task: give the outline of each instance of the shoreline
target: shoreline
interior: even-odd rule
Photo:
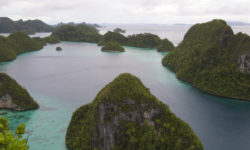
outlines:
[[[189,84],[190,85],[194,88],[200,91],[201,92],[205,93],[206,94],[218,97],[230,99],[236,101],[241,101],[250,102],[250,98],[236,97],[234,97],[226,96],[214,93],[210,91],[202,90],[204,89],[200,88],[191,82],[192,81],[184,80],[182,79],[177,76],[175,71],[169,67],[163,64],[161,64],[172,72],[175,73],[176,78],[181,81]]]

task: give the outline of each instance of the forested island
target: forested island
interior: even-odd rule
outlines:
[[[230,26],[223,20],[214,20],[209,22],[195,25],[191,27],[184,37],[184,40],[162,60],[162,64],[174,71],[179,79],[189,82],[195,87],[210,94],[237,99],[250,100],[250,38],[248,35],[241,33],[234,34]]]
[[[164,38],[166,39],[161,40],[160,44],[158,44],[157,49],[157,51],[161,52],[165,52],[174,50],[175,47],[172,42],[171,43],[168,39]]]
[[[0,46],[1,44],[0,51],[0,62],[14,60],[18,54],[24,53],[24,52],[37,50],[42,49],[43,45],[42,43],[37,41],[37,40],[31,38],[26,34],[22,32],[15,32],[6,37],[0,36]]]
[[[0,62],[9,61],[14,60],[18,54],[20,54],[26,52],[38,50],[42,49],[45,44],[48,43],[56,43],[61,42],[55,37],[51,36],[43,38],[30,38],[26,33],[22,32],[13,32],[7,37],[0,36]]]
[[[124,46],[128,46],[144,48],[156,48],[160,52],[165,51],[169,51],[173,50],[174,46],[168,39],[161,39],[156,35],[149,33],[144,33],[131,35],[127,36],[127,37],[121,34],[127,32],[121,28],[117,28],[112,31],[110,31],[103,35],[101,35],[96,27],[101,27],[100,25],[94,24],[88,24],[84,22],[82,23],[60,23],[56,25],[52,26],[47,24],[40,20],[30,20],[24,21],[22,20],[14,21],[7,17],[0,17],[0,33],[10,33],[18,31],[21,31],[27,34],[33,34],[37,32],[53,32],[51,38],[46,40],[52,40],[50,41],[42,42],[49,43],[56,43],[60,41],[66,41],[87,42],[98,43],[98,45],[103,45],[108,42],[117,42]],[[41,41],[43,40],[36,38]]]
[[[153,149],[164,150],[168,149],[173,150],[187,149],[192,150],[202,150],[203,147],[200,141],[189,126],[189,125],[177,117],[171,112],[169,108],[150,93],[149,89],[144,86],[140,79],[128,73],[124,73],[115,78],[112,82],[105,86],[97,95],[93,102],[82,106],[75,111],[73,115],[66,134],[66,144],[70,150],[87,149],[112,150],[144,150],[146,149],[151,150]]]
[[[52,36],[56,37],[60,40],[62,41],[66,41],[85,42],[90,42],[97,43],[101,36],[96,28],[92,26],[85,24],[74,25],[66,24],[68,25],[63,25],[57,28],[52,34]]]
[[[107,42],[109,43],[105,43],[105,44],[101,50],[104,51],[119,52],[124,52],[125,51],[123,47],[117,42]]]
[[[8,109],[20,111],[28,110],[33,109],[37,109],[39,106],[33,99],[26,90],[22,87],[13,79],[6,74],[4,73],[0,73],[0,109]]]
[[[173,43],[166,39],[161,39],[156,35],[149,33],[134,34],[132,35],[127,36],[127,37],[122,34],[123,30],[118,28],[113,31],[115,32],[109,31],[103,35],[99,34],[98,30],[94,27],[86,24],[81,24],[79,25],[63,25],[57,28],[52,34],[52,36],[56,37],[60,40],[62,41],[66,41],[89,42],[98,43],[99,46],[104,45],[109,42],[116,42],[124,46],[128,46],[144,48],[157,48],[158,46],[159,51],[170,51],[174,49],[174,47]]]

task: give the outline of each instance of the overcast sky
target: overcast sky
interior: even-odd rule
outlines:
[[[0,15],[9,17],[14,20],[23,19],[40,19],[50,24],[55,24],[59,22],[83,22],[83,21],[91,23],[127,23],[129,24],[134,23],[161,24],[184,23],[192,24],[198,22],[202,22],[210,20],[214,18],[220,18],[229,21],[239,21],[250,22],[250,0],[0,0]]]

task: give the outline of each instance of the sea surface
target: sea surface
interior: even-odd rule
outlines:
[[[18,56],[15,61],[0,64],[0,71],[7,73],[19,82],[23,87],[27,89],[32,96],[40,105],[41,109],[23,112],[16,112],[4,110],[0,110],[0,115],[8,117],[11,123],[11,127],[14,128],[21,123],[26,123],[27,132],[26,137],[28,137],[30,150],[66,150],[65,141],[65,134],[73,112],[80,106],[91,102],[102,88],[120,74],[127,72],[135,75],[141,79],[142,81],[158,99],[169,105],[170,108],[175,114],[188,123],[203,143],[205,150],[249,150],[250,144],[250,102],[235,100],[213,96],[204,93],[194,88],[189,84],[181,81],[177,79],[175,74],[161,65],[161,59],[168,53],[160,53],[153,49],[146,49],[130,47],[125,47],[126,52],[122,53],[115,53],[101,52],[101,48],[95,44],[82,42],[62,42],[58,44],[45,46],[42,50],[23,54]],[[133,28],[132,27],[126,28],[128,33],[146,32],[157,33],[163,38],[167,37],[172,39],[176,44],[180,42],[184,35],[188,27],[175,26],[177,27],[162,28],[152,27],[151,31],[148,26],[146,29],[137,27]],[[237,32],[242,31],[249,34],[249,28],[244,27],[233,29]],[[101,29],[100,33],[104,33],[114,26]],[[61,52],[56,51],[57,46],[63,47]]]

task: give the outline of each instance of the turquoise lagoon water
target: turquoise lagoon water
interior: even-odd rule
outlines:
[[[199,91],[194,88],[190,85],[177,79],[174,73],[161,65],[161,59],[168,53],[159,53],[153,49],[144,49],[129,47],[125,47],[127,52],[121,53],[103,53],[96,44],[71,42],[63,42],[53,45],[48,45],[39,51],[22,54],[15,61],[0,65],[0,71],[5,72],[14,78],[24,87],[29,91],[32,96],[40,105],[40,109],[26,112],[15,112],[4,110],[0,110],[0,114],[9,118],[12,129],[21,123],[25,123],[27,127],[27,135],[29,138],[29,145],[31,150],[66,150],[65,143],[65,138],[66,130],[73,112],[80,106],[91,102],[99,91],[108,83],[121,73],[128,72],[138,76],[151,91],[155,95],[162,101],[170,106],[171,110],[182,119],[189,123],[189,124],[201,140],[204,146],[205,150],[249,150],[250,140],[250,103],[212,96]],[[58,45],[64,49],[59,53],[55,50]]]

